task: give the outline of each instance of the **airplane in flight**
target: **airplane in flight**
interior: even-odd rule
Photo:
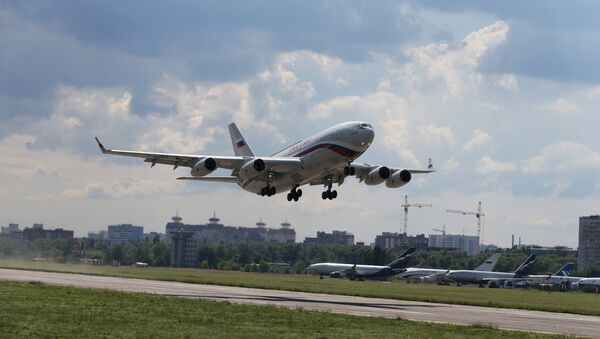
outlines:
[[[462,283],[479,284],[481,287],[484,284],[491,283],[495,285],[508,281],[514,280],[514,278],[523,278],[527,277],[535,261],[536,255],[532,254],[520,265],[514,273],[502,272],[486,271],[464,270],[459,270],[451,271],[445,274],[445,278],[456,283],[458,286]]]
[[[410,281],[429,283],[446,283],[444,276],[451,271],[447,269],[439,269],[425,268],[409,267],[403,272],[397,275],[396,277]],[[495,267],[502,253],[495,253],[486,260],[479,266],[474,271],[492,271]]]
[[[318,263],[310,265],[307,269],[308,272],[312,274],[317,274],[323,277],[323,275],[328,275],[333,278],[348,278],[352,280],[377,279],[387,279],[396,274],[404,270],[408,264],[409,257],[415,252],[416,248],[409,248],[394,260],[387,265],[383,266],[375,265],[364,265],[337,263]]]
[[[287,191],[287,201],[297,201],[302,195],[301,185],[323,185],[326,189],[321,196],[323,200],[337,198],[337,190],[332,190],[333,184],[342,185],[346,177],[355,176],[367,185],[377,185],[383,183],[390,188],[402,187],[410,182],[413,174],[435,172],[430,159],[428,169],[405,169],[355,162],[371,145],[375,134],[373,126],[360,120],[338,124],[310,137],[301,140],[270,156],[256,156],[234,123],[228,126],[235,156],[172,154],[106,149],[96,136],[96,141],[103,154],[107,154],[141,158],[153,166],[160,164],[171,165],[175,170],[179,167],[187,167],[191,168],[190,176],[179,177],[178,180],[190,180],[233,183],[237,184],[245,190],[263,196],[271,196]],[[211,173],[219,168],[233,171],[229,176],[210,176]]]

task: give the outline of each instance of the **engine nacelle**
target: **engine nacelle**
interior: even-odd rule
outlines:
[[[397,171],[386,180],[386,187],[391,188],[398,188],[403,186],[410,182],[412,177],[411,173],[407,170],[400,170],[402,171]]]
[[[261,159],[255,159],[250,161],[249,161],[240,168],[239,175],[242,179],[250,179],[255,177],[265,170],[266,166],[264,161]]]
[[[217,168],[217,164],[215,160],[212,158],[208,157],[198,161],[192,168],[191,173],[192,176],[201,177],[199,176],[204,176],[211,173],[212,172]]]
[[[381,166],[374,169],[366,175],[365,182],[368,185],[376,185],[381,183],[390,177],[391,172],[389,168],[385,166]]]

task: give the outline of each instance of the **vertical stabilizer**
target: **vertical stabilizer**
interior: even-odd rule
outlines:
[[[233,148],[235,156],[246,156],[253,157],[254,155],[252,150],[245,140],[234,122],[229,125],[229,130],[231,138]]]
[[[530,274],[530,272],[535,262],[536,255],[532,254],[519,266],[515,272],[516,277],[517,276],[524,276]]]
[[[574,263],[567,263],[554,274],[556,276],[562,276],[564,277],[569,276],[575,265]]]
[[[408,265],[409,260],[413,253],[415,252],[416,248],[409,248],[404,252],[397,258],[389,264],[388,265],[389,267],[393,269],[397,269],[406,268]]]
[[[501,255],[501,253],[495,253],[486,260],[478,267],[474,270],[477,271],[493,271]]]

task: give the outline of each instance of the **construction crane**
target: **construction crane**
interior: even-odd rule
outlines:
[[[445,248],[445,238],[447,231],[446,233],[446,228],[445,223],[442,228],[443,229],[433,228],[432,229],[433,231],[440,232],[442,235],[442,248]]]
[[[402,206],[404,210],[403,231],[404,234],[407,234],[408,213],[409,208],[412,207],[416,207],[420,208],[425,207],[432,207],[432,204],[423,204],[417,203],[413,204],[409,204],[408,201],[407,195],[405,195],[405,202]]]
[[[474,215],[477,219],[477,235],[481,244],[483,243],[483,235],[482,222],[482,218],[484,214],[482,210],[482,206],[481,202],[478,202],[478,207],[477,211],[473,212],[469,211],[453,210],[446,210],[446,212],[451,213],[456,213],[466,215]]]

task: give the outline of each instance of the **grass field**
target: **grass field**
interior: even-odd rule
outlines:
[[[121,267],[57,264],[45,262],[19,261],[0,260],[0,267],[79,273],[184,282],[286,290],[386,298],[482,306],[525,309],[593,315],[600,315],[600,295],[575,292],[564,293],[517,289],[499,289],[413,284],[409,284],[399,281],[388,282],[372,281],[354,281],[326,278],[321,280],[318,276],[300,275],[267,274],[210,270],[171,268],[157,268],[143,269],[128,267]]]
[[[464,326],[423,323],[404,320],[351,316],[309,311],[283,309],[266,306],[237,305],[228,303],[99,290],[70,288],[31,283],[0,282],[0,337],[162,337],[201,337],[220,338],[243,337],[253,338],[276,337],[299,337],[344,338],[352,337],[463,338],[552,338],[553,336],[530,333],[503,331],[481,326]]]

